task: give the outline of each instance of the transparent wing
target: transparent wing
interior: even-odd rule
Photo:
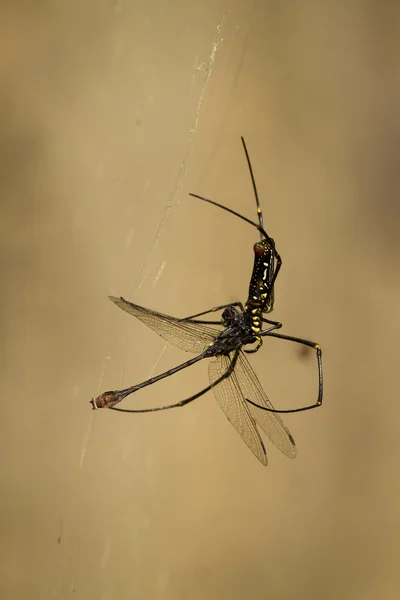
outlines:
[[[134,304],[122,298],[118,298],[110,296],[109,298],[118,306],[128,313],[134,316],[168,342],[181,349],[188,352],[199,353],[203,352],[208,346],[212,344],[215,338],[221,331],[195,322],[182,321],[178,319]]]
[[[270,439],[277,448],[289,458],[295,458],[296,454],[296,448],[294,440],[289,431],[278,414],[262,410],[251,404],[246,402],[246,404],[253,418]],[[256,375],[245,355],[240,350],[237,362],[235,366],[235,376],[244,398],[249,399],[261,406],[271,409],[274,407],[269,400]]]
[[[237,379],[235,375],[235,363],[241,351],[236,351],[227,356],[221,355],[209,363],[209,378],[215,398],[231,423],[240,435],[248,447],[259,460],[262,464],[266,466],[268,462],[265,448],[256,426],[255,420],[251,415],[249,409],[250,405],[246,401],[242,393]],[[227,373],[229,374],[224,378]]]

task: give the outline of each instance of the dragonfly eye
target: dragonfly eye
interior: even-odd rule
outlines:
[[[236,322],[240,319],[240,314],[236,309],[236,308],[232,306],[229,306],[223,311],[222,316],[222,321],[224,322],[225,326],[229,326]]]

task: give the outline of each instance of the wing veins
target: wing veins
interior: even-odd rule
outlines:
[[[237,350],[228,356],[224,355],[219,356],[209,364],[209,377],[214,396],[230,422],[242,438],[245,443],[252,452],[265,467],[268,462],[264,445],[257,428],[256,423],[249,410],[248,405],[243,395],[238,381],[235,375],[235,364],[240,351]],[[225,378],[223,376],[228,373]]]
[[[247,402],[245,402],[253,418],[276,447],[289,458],[295,458],[296,454],[296,448],[294,440],[288,429],[283,422],[280,416],[276,413],[265,411]],[[259,405],[270,409],[274,408],[263,388],[258,378],[249,362],[242,351],[240,350],[235,371],[243,396]]]
[[[214,339],[220,332],[220,330],[197,323],[186,321],[151,310],[134,304],[122,298],[118,298],[110,296],[110,299],[120,308],[138,319],[145,325],[151,329],[166,341],[187,352],[200,353],[213,343]]]

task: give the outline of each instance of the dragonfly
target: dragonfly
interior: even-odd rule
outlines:
[[[151,412],[185,406],[211,390],[226,416],[251,451],[264,466],[268,464],[267,452],[258,428],[262,430],[276,447],[289,458],[296,458],[296,446],[293,438],[278,413],[291,413],[312,409],[322,404],[323,392],[322,350],[318,344],[309,340],[277,333],[283,324],[265,317],[274,310],[274,285],[282,263],[281,257],[277,251],[274,240],[266,232],[263,225],[263,215],[253,172],[246,145],[241,137],[252,182],[257,209],[258,223],[223,205],[202,196],[190,195],[226,211],[254,226],[260,232],[260,241],[254,244],[254,264],[246,303],[236,302],[218,306],[185,318],[176,318],[135,304],[123,298],[110,296],[110,300],[127,313],[135,317],[169,343],[182,350],[196,354],[196,356],[167,371],[125,389],[105,392],[90,401],[94,409],[108,408],[122,412],[137,413]],[[269,399],[245,354],[257,352],[262,345],[264,337],[274,337],[310,347],[316,351],[318,374],[318,397],[314,404],[292,409],[275,409]],[[192,396],[170,405],[140,409],[127,409],[116,406],[126,397],[142,389],[195,364],[203,359],[212,359],[208,367],[209,385]],[[204,316],[222,310],[221,321],[198,319]]]

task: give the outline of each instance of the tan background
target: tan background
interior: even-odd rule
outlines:
[[[394,599],[399,597],[399,332],[399,154],[398,15],[382,3],[364,2],[135,2],[88,0],[67,2],[3,2],[0,23],[1,124],[1,347],[2,455],[1,597],[12,599],[290,599]],[[268,443],[270,465],[264,470],[230,426],[211,394],[182,410],[135,416],[90,411],[89,399],[103,390],[133,385],[188,358],[107,301],[108,294],[122,295],[142,305],[178,316],[246,297],[257,233],[237,219],[188,197],[189,191],[207,195],[253,218],[256,210],[239,135],[247,140],[265,213],[266,230],[276,239],[285,263],[277,284],[275,317],[285,322],[285,332],[318,340],[324,348],[325,396],[323,409],[285,417],[298,445],[298,459],[289,461]],[[251,361],[276,407],[300,406],[316,398],[315,360],[282,341],[269,340]],[[160,405],[184,398],[207,384],[207,364],[200,364],[131,398],[127,406]]]

